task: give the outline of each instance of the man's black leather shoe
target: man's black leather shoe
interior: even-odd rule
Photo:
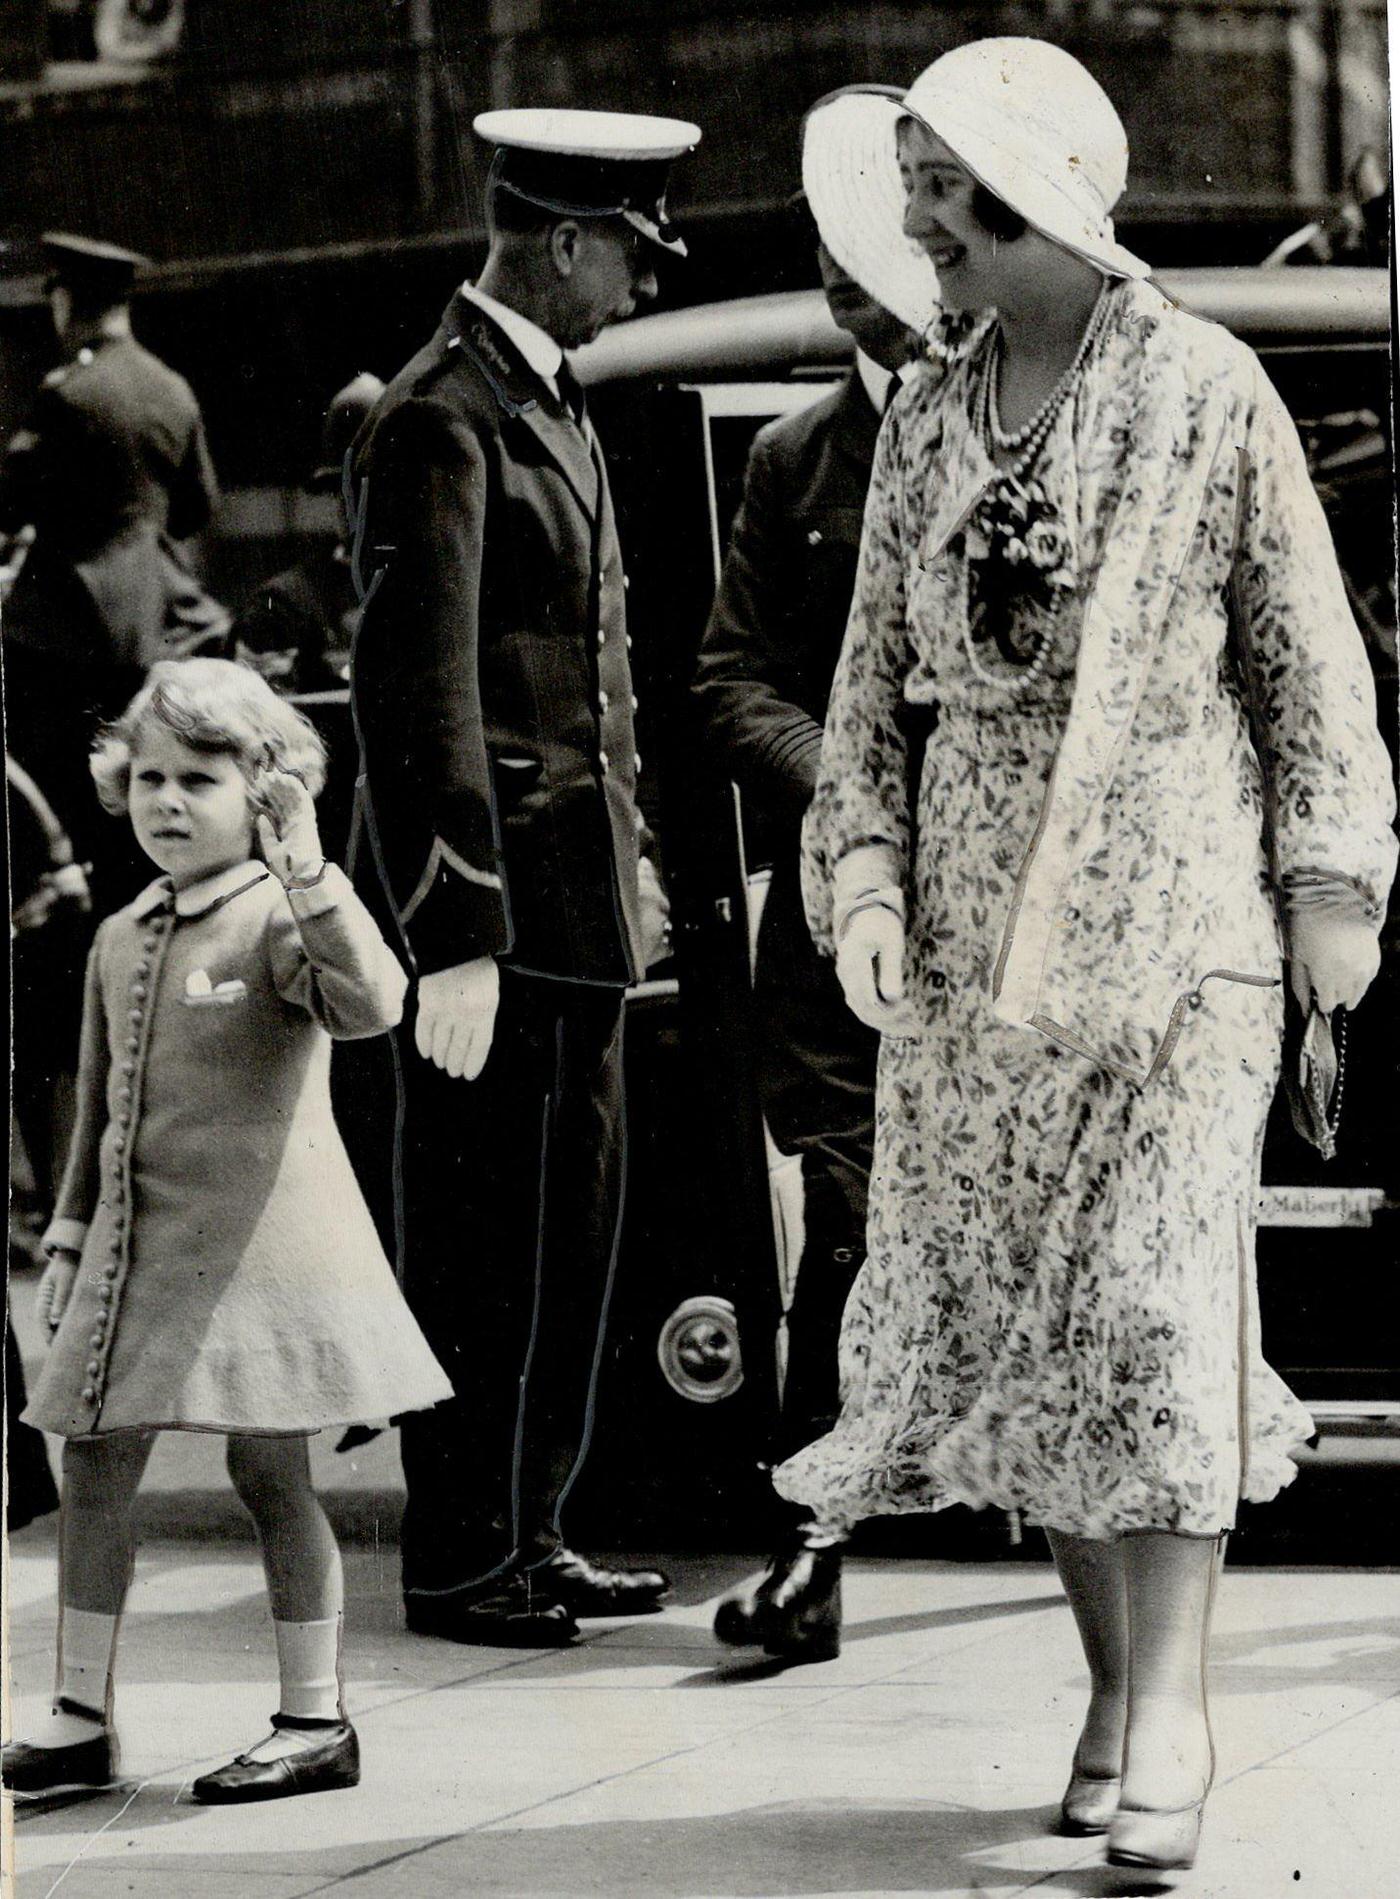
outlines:
[[[0,1769],[4,1787],[20,1804],[36,1801],[57,1802],[67,1797],[80,1797],[111,1787],[117,1779],[118,1761],[116,1738],[110,1730],[100,1726],[91,1739],[45,1748],[19,1739],[4,1746]],[[60,1696],[57,1706],[63,1712],[102,1723],[104,1716]]]
[[[191,1788],[192,1799],[203,1804],[230,1804],[268,1800],[352,1787],[360,1781],[360,1761],[357,1737],[350,1723],[306,1719],[278,1713],[271,1718],[274,1730],[321,1733],[324,1737],[296,1753],[278,1759],[259,1762],[244,1754],[222,1768],[195,1780]]]
[[[792,1661],[815,1662],[833,1659],[840,1653],[841,1609],[841,1546],[833,1545],[812,1549],[799,1545],[775,1556],[764,1578],[749,1595],[727,1598],[717,1609],[713,1631],[719,1640],[734,1646],[760,1646],[770,1655]]]
[[[412,1632],[466,1644],[535,1648],[569,1646],[580,1634],[572,1614],[564,1607],[549,1580],[533,1581],[532,1573],[508,1572],[479,1587],[441,1595],[412,1592],[405,1595],[405,1625]]]
[[[563,1548],[528,1572],[572,1615],[580,1617],[616,1616],[651,1613],[659,1610],[670,1589],[670,1579],[661,1571],[619,1571],[600,1567],[576,1552]]]

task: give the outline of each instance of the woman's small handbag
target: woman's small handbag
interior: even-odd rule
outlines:
[[[1333,1021],[1313,1003],[1304,1011],[1285,972],[1284,989],[1285,1016],[1282,1055],[1283,1080],[1295,1129],[1326,1161],[1335,1158],[1345,1061],[1345,1012],[1338,1010],[1338,1035],[1334,1041]],[[1230,621],[1252,740],[1261,773],[1262,834],[1268,873],[1286,953],[1289,942],[1288,905],[1279,863],[1277,826],[1278,792],[1254,645],[1240,588],[1239,568],[1243,523],[1253,474],[1248,452],[1240,448],[1234,545],[1229,582]]]

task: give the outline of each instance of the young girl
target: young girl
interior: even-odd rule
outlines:
[[[140,846],[165,875],[99,927],[89,962],[82,1029],[78,1118],[38,1297],[55,1339],[25,1419],[64,1438],[57,1702],[46,1724],[4,1751],[4,1783],[23,1799],[107,1786],[117,1773],[110,1693],[117,1628],[133,1565],[132,1505],[157,1429],[225,1432],[230,1478],[257,1525],[267,1577],[279,1663],[280,1705],[269,1737],[192,1788],[202,1802],[263,1799],[357,1783],[359,1749],[341,1701],[339,1651],[343,1590],[338,1546],[309,1481],[307,1435],[327,1426],[429,1406],[452,1392],[396,1288],[330,1114],[330,1038],[378,1035],[399,1021],[406,979],[342,872],[323,858],[311,799],[324,782],[324,750],[312,727],[250,670],[223,660],[161,661],[128,710],[101,738],[91,764],[103,806],[129,815]]]

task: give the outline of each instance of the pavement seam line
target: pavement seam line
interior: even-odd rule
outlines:
[[[120,1808],[97,1828],[90,1832],[79,1849],[68,1862],[48,1890],[45,1899],[50,1899],[72,1870],[85,1855],[93,1844],[121,1818],[147,1786],[154,1784],[152,1778],[137,1783]]]

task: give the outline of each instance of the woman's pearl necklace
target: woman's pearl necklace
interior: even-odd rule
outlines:
[[[1108,284],[1105,280],[1074,359],[1035,414],[1022,429],[1008,434],[1001,429],[996,410],[995,382],[1000,349],[999,329],[990,343],[977,408],[977,430],[990,452],[1019,450],[1011,466],[999,471],[998,481],[1020,483],[1042,451],[1051,431],[1107,324]],[[1016,693],[1040,680],[1048,665],[1053,624],[1044,624],[1031,657],[1011,674],[1001,675],[988,671],[979,661],[971,635],[971,561],[963,560],[964,606],[962,626],[965,653],[974,677],[981,683],[1003,693]]]
[[[996,395],[997,368],[1000,361],[1002,333],[998,327],[988,351],[982,390],[982,422],[985,443],[995,452],[1020,454],[1011,472],[1019,476],[1028,467],[1047,437],[1055,419],[1078,380],[1106,325],[1109,302],[1109,285],[1105,279],[1082,336],[1075,357],[1030,420],[1018,431],[1006,432],[1001,428]]]

